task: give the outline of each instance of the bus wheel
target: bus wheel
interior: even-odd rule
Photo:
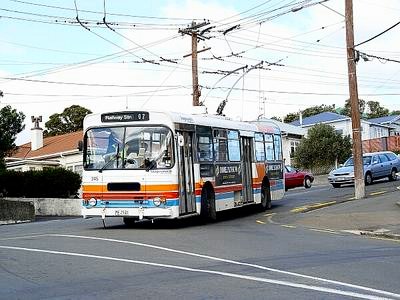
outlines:
[[[268,184],[267,186],[263,186],[261,194],[261,208],[263,211],[271,209],[272,205],[271,200],[270,188]]]
[[[210,188],[208,187],[204,187],[202,191],[201,198],[201,210],[200,214],[203,220],[208,221],[216,221],[217,218],[216,213],[215,198],[214,194]]]

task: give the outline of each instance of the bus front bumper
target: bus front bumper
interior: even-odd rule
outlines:
[[[147,208],[143,207],[133,208],[101,208],[93,207],[89,208],[83,207],[81,211],[83,218],[94,217],[102,217],[103,219],[106,217],[135,217],[139,219],[148,218],[159,218],[157,217],[166,218],[172,218],[176,217],[172,208],[168,207],[169,208]]]

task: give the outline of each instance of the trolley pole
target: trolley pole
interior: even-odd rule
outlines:
[[[356,71],[354,43],[353,18],[353,7],[352,0],[345,0],[345,9],[346,31],[347,58],[348,68],[348,73],[349,89],[351,109],[352,128],[353,150],[355,185],[355,199],[360,199],[365,197],[365,187],[363,167],[361,133],[361,129],[359,105]]]
[[[192,50],[191,54],[185,55],[183,57],[192,56],[192,77],[193,95],[193,106],[199,106],[200,91],[198,81],[198,66],[197,53],[205,51],[211,49],[209,48],[203,49],[198,52],[197,47],[198,39],[205,39],[201,36],[201,32],[199,35],[198,29],[209,24],[208,22],[197,23],[193,21],[190,27],[183,29],[179,29],[179,33],[186,34],[191,36],[192,46]]]

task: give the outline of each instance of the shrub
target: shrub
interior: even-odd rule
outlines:
[[[8,197],[25,197],[29,198],[33,197],[52,198],[66,198],[75,195],[80,187],[81,183],[81,179],[79,175],[63,168],[54,168],[41,171],[15,172],[17,171],[0,171],[0,193]]]

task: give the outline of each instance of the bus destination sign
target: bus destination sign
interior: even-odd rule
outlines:
[[[149,119],[149,112],[141,111],[131,111],[127,112],[123,112],[105,113],[101,115],[101,121],[104,122],[123,122],[144,121],[148,121]]]

